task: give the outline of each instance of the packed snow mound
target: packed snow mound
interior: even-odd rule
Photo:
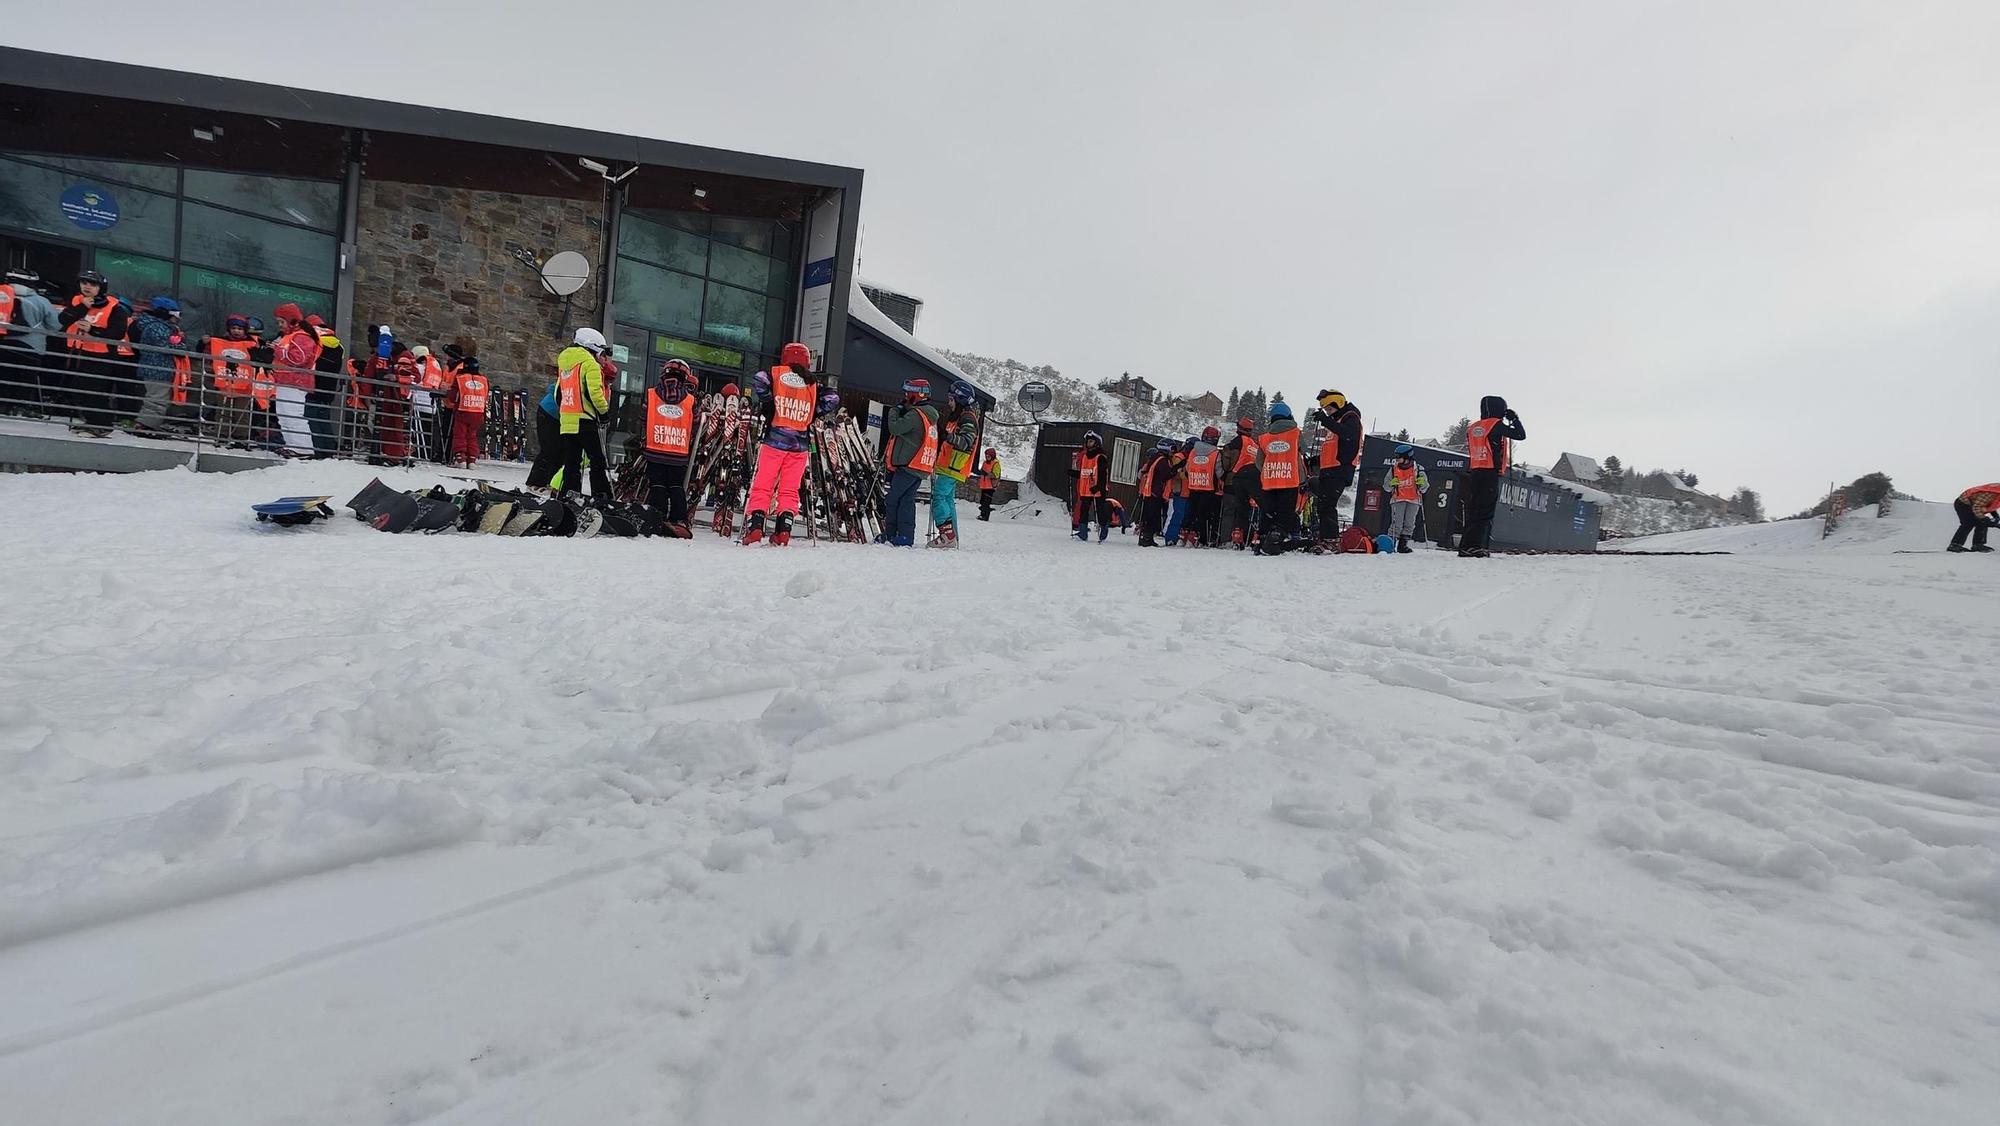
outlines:
[[[381,535],[347,516],[292,530],[253,523],[248,505],[286,494],[352,496],[374,470],[303,462],[233,475],[0,475],[0,511],[62,515],[0,521],[0,558],[15,560],[0,635],[0,1120],[145,1126],[472,1124],[1115,1124],[1990,1126],[2000,1087],[1992,1024],[2000,1008],[2000,614],[1987,556],[1508,557],[1469,562],[1448,553],[1274,558],[1071,539],[1060,506],[1034,494],[962,529],[959,551],[689,541]],[[442,479],[436,471],[383,471],[400,488]]]
[[[1898,552],[1930,552],[1943,550],[1959,524],[1952,505],[1910,500],[1893,501],[1887,514],[1879,514],[1879,506],[1865,506],[1846,513],[1831,536],[1823,536],[1824,520],[1818,517],[1698,530],[1607,542],[1604,550],[1691,551],[1722,551],[1744,554],[1830,553],[1847,554],[1892,554]]]

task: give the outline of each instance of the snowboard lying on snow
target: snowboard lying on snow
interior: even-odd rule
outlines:
[[[259,522],[268,522],[284,526],[305,525],[333,515],[333,511],[326,503],[331,496],[293,496],[251,506]]]

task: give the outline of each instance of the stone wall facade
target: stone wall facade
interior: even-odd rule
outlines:
[[[428,344],[435,354],[454,341],[481,360],[482,368],[500,386],[517,388],[553,377],[553,359],[578,324],[597,324],[601,277],[595,276],[570,299],[568,323],[563,322],[564,299],[546,293],[534,264],[521,260],[510,243],[541,261],[561,250],[579,251],[595,265],[603,261],[604,222],[600,203],[364,179],[360,189],[353,322],[357,336],[365,325],[387,322],[405,344]]]

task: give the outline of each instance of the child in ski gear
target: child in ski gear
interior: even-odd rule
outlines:
[[[1001,464],[995,448],[988,447],[984,453],[984,458],[980,465],[977,481],[980,494],[980,511],[978,519],[982,521],[990,521],[994,492],[1001,474]]]
[[[811,370],[812,356],[806,345],[794,341],[783,346],[778,364],[753,376],[753,391],[759,412],[768,424],[745,507],[749,515],[742,541],[751,545],[763,539],[766,513],[777,509],[770,542],[775,546],[788,545],[793,517],[798,512],[800,488],[809,460],[809,428],[815,417],[833,413],[839,406],[838,395],[822,387]]]
[[[1986,543],[1989,528],[2000,526],[2000,483],[1989,483],[1968,488],[1954,502],[1954,510],[1959,520],[1959,526],[1946,549],[1951,552],[1990,552],[1995,550]],[[1969,533],[1972,546],[1965,546]]]
[[[1160,541],[1171,548],[1182,541],[1182,528],[1188,524],[1188,456],[1199,439],[1191,436],[1174,448],[1174,479],[1166,484],[1166,529]]]
[[[317,363],[322,349],[317,332],[306,323],[305,315],[298,305],[287,302],[273,310],[281,335],[273,346],[272,378],[276,385],[275,414],[284,439],[284,452],[296,456],[311,455],[315,450],[305,411],[307,394],[315,388]]]
[[[480,364],[476,357],[467,357],[456,363],[450,396],[453,418],[451,462],[471,467],[476,463],[480,450],[480,437],[490,393],[490,384],[480,371]]]
[[[344,344],[317,314],[306,317],[306,323],[321,348],[314,366],[315,371],[313,388],[306,395],[305,414],[316,452],[322,456],[333,456],[339,453],[339,439],[334,411],[338,402],[345,364]]]
[[[1084,435],[1082,447],[1072,456],[1069,472],[1069,495],[1072,514],[1072,533],[1080,541],[1087,541],[1090,521],[1093,512],[1099,527],[1099,543],[1108,535],[1110,514],[1105,490],[1109,482],[1109,458],[1096,431],[1089,431]]]
[[[1424,495],[1429,489],[1428,477],[1423,467],[1415,462],[1414,447],[1406,443],[1395,447],[1395,460],[1388,472],[1385,485],[1390,505],[1390,531],[1398,553],[1410,553],[1409,540],[1414,534]]]
[[[1484,396],[1480,403],[1480,418],[1469,426],[1466,438],[1468,445],[1464,506],[1464,532],[1458,553],[1461,557],[1488,557],[1491,529],[1498,501],[1500,480],[1511,467],[1511,441],[1525,440],[1525,431],[1516,414],[1501,396]]]
[[[1267,432],[1257,439],[1256,466],[1262,493],[1262,524],[1260,530],[1260,551],[1265,554],[1279,554],[1299,535],[1298,506],[1303,464],[1299,443],[1299,431],[1288,403],[1271,403]]]
[[[1340,527],[1339,512],[1346,489],[1352,485],[1362,455],[1364,428],[1361,414],[1342,392],[1322,389],[1317,398],[1318,406],[1310,417],[1327,429],[1319,453],[1314,496],[1318,523],[1317,537],[1323,544],[1338,540]]]
[[[646,464],[647,505],[660,514],[669,535],[679,539],[690,537],[686,483],[695,430],[697,395],[697,379],[687,362],[671,358],[663,363],[646,395],[643,430],[641,434],[642,454]]]
[[[535,419],[537,446],[526,481],[530,488],[545,488],[562,465],[562,441],[560,429],[558,403],[558,384],[552,381],[538,405]]]
[[[958,486],[970,476],[980,423],[976,394],[971,384],[956,380],[951,388],[945,413],[940,422],[941,439],[938,458],[932,481],[932,517],[938,536],[931,546],[946,548],[957,547],[956,516],[956,494]]]
[[[599,424],[610,413],[610,401],[606,386],[607,344],[600,331],[585,326],[575,330],[572,344],[561,351],[557,358],[556,402],[564,489],[582,493],[585,454],[589,454],[589,479],[592,495],[607,500],[611,490],[601,446]]]
[[[1118,528],[1123,536],[1129,532],[1130,524],[1123,505],[1120,500],[1107,494],[1103,499],[1105,504],[1108,520],[1105,526]],[[1104,538],[1104,533],[1100,532],[1100,540]]]
[[[1198,436],[1189,440],[1190,444],[1185,451],[1182,472],[1186,495],[1186,518],[1180,530],[1180,542],[1187,545],[1212,546],[1215,541],[1215,523],[1219,507],[1221,476],[1219,470],[1220,455],[1216,443],[1220,436],[1218,428],[1209,425]]]
[[[1219,541],[1244,546],[1249,538],[1250,511],[1260,490],[1256,468],[1257,444],[1253,419],[1243,416],[1237,422],[1235,436],[1221,448],[1218,468],[1221,473],[1223,498],[1220,503]]]
[[[123,303],[108,293],[106,277],[95,271],[84,271],[78,278],[78,293],[59,314],[71,353],[70,400],[83,421],[77,428],[100,437],[108,434],[116,422],[121,385],[125,378],[120,362],[112,356],[113,340],[121,357],[131,354],[123,342],[129,327],[130,313]]]
[[[226,318],[224,335],[209,337],[206,343],[211,382],[219,402],[219,420],[220,436],[223,441],[247,443],[249,436],[255,380],[251,370],[249,320],[241,314],[231,314]]]
[[[916,534],[916,493],[935,466],[939,444],[936,408],[929,404],[930,387],[927,379],[919,377],[904,383],[904,401],[890,409],[887,424],[888,441],[884,449],[884,464],[891,474],[885,511],[889,525],[884,541],[892,546],[913,546]]]
[[[1139,467],[1138,483],[1141,500],[1139,520],[1139,546],[1144,547],[1158,546],[1158,539],[1165,521],[1171,484],[1176,471],[1173,462],[1174,448],[1171,440],[1161,439],[1146,456]]]
[[[135,423],[134,432],[158,431],[164,428],[173,386],[176,358],[162,350],[183,348],[183,341],[178,322],[180,307],[171,297],[156,296],[142,313],[131,320],[128,328],[129,338],[138,348],[139,357],[136,374],[143,384],[144,399]]]

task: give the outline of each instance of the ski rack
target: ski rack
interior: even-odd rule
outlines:
[[[886,483],[854,418],[843,409],[830,416],[814,420],[810,428],[810,497],[804,512],[809,535],[835,542],[869,543],[885,533]]]

